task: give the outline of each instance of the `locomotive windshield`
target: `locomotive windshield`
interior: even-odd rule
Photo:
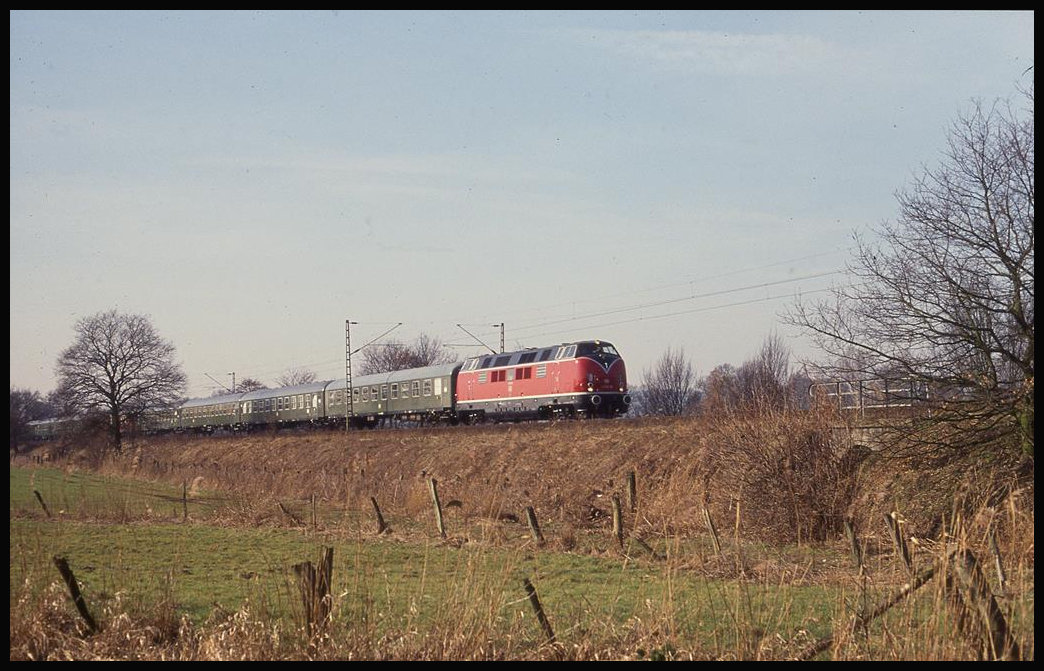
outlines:
[[[577,343],[576,357],[588,357],[596,360],[604,365],[618,358],[619,354],[613,345],[607,342],[598,341]]]

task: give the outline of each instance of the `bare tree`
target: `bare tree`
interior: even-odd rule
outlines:
[[[26,389],[20,389],[12,387],[10,391],[10,449],[17,450],[18,446],[26,439],[28,431],[28,425],[30,421],[42,419],[47,416],[47,405],[41,398],[39,393]]]
[[[643,375],[643,410],[649,414],[668,416],[682,415],[692,410],[699,397],[695,373],[682,348],[668,348],[650,370],[646,370]]]
[[[108,415],[111,448],[118,454],[122,451],[123,421],[139,417],[146,410],[168,407],[183,396],[186,379],[179,365],[173,361],[175,350],[173,345],[159,336],[148,318],[140,315],[125,314],[112,310],[81,319],[75,326],[76,340],[60,355],[56,368],[62,396],[71,400],[79,410],[102,412]]]
[[[395,341],[389,343],[372,345],[362,350],[363,360],[360,371],[362,375],[407,369],[452,362],[456,360],[456,355],[442,344],[441,340],[422,334],[409,344]]]
[[[737,369],[730,364],[720,364],[698,383],[702,393],[700,404],[700,412],[704,414],[727,413],[737,409],[742,405],[743,401],[742,389],[739,381]]]
[[[247,392],[264,389],[268,387],[263,383],[253,378],[247,377],[237,384],[237,391],[242,392]]]
[[[757,354],[743,364],[737,372],[737,382],[741,396],[745,405],[755,408],[782,408],[786,403],[788,396],[788,385],[790,350],[778,334],[772,334],[766,338]]]
[[[810,331],[821,348],[836,362],[828,371],[838,376],[873,378],[899,375],[922,383],[947,401],[932,416],[950,423],[965,440],[947,443],[953,447],[984,445],[999,439],[1012,439],[1026,455],[1033,455],[1034,299],[1034,157],[1033,90],[1024,93],[1026,106],[1020,111],[1010,103],[987,106],[977,103],[953,123],[942,164],[926,170],[908,189],[897,194],[899,212],[896,222],[881,224],[874,242],[856,238],[855,258],[849,265],[852,283],[836,289],[831,300],[809,305],[798,303],[786,318]]]
[[[290,368],[279,377],[275,382],[280,386],[287,387],[311,383],[316,380],[316,375],[314,372],[300,368]],[[242,390],[242,385],[239,386]]]

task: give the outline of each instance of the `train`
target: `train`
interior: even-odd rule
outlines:
[[[203,433],[311,426],[370,428],[391,424],[464,424],[568,418],[613,418],[625,415],[631,405],[625,362],[612,343],[602,340],[580,340],[546,347],[525,349],[470,357],[462,361],[353,377],[349,379],[319,381],[295,386],[230,393],[186,400],[172,408],[147,412],[139,418],[139,429],[147,433],[188,432]],[[30,434],[38,438],[52,437],[60,425],[51,420],[30,423]]]

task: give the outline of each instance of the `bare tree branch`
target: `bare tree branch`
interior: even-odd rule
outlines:
[[[147,316],[124,314],[112,310],[81,319],[75,326],[76,341],[60,355],[56,368],[59,381],[58,396],[68,401],[81,412],[103,412],[108,415],[112,449],[118,453],[122,450],[123,421],[141,416],[145,411],[168,407],[183,396],[186,379],[179,365],[173,361],[175,346],[159,337]]]
[[[852,282],[836,289],[831,300],[809,305],[798,302],[786,319],[807,329],[831,360],[823,369],[837,379],[902,377],[924,383],[942,402],[933,417],[961,427],[964,447],[1007,436],[1013,436],[1027,455],[1033,454],[1034,286],[1034,180],[1032,90],[1024,114],[1002,103],[987,108],[980,102],[953,123],[943,163],[925,172],[897,196],[900,211],[896,220],[879,225],[871,239],[856,238],[856,253],[848,269]]]

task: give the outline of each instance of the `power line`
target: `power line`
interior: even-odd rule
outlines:
[[[775,300],[791,298],[792,294],[784,294],[775,296],[766,297],[712,306],[707,306],[669,313],[639,317],[598,324],[588,324],[574,328],[547,332],[530,336],[531,337],[541,337],[570,332],[582,329],[600,328],[630,323],[675,317],[683,315],[734,307]],[[804,292],[808,294],[820,293],[831,290],[830,287]]]
[[[678,298],[641,304],[620,308],[536,323],[529,326],[520,326],[515,328],[516,331],[521,331],[555,325],[555,324],[604,316],[664,306],[682,302],[773,286],[809,279],[823,277],[839,273],[839,269],[826,272],[818,273],[787,279],[750,285],[691,295]]]

